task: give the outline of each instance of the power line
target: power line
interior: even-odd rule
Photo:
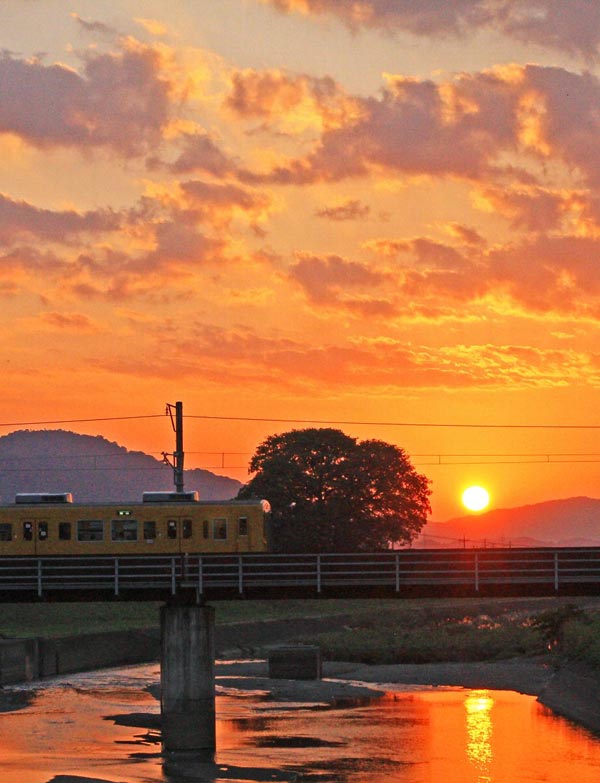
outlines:
[[[147,415],[139,415],[115,417],[105,417],[87,418],[73,419],[53,420],[0,423],[0,427],[35,426],[53,424],[64,424],[81,423],[130,420],[139,419],[164,418],[164,414],[149,414]]]
[[[600,463],[600,453],[565,452],[561,453],[452,453],[417,453],[409,455],[414,465],[435,467],[440,466],[473,465],[524,464],[557,464]],[[5,472],[24,472],[34,470],[66,470],[73,471],[96,470],[123,470],[132,454],[122,454],[114,455],[86,453],[69,455],[63,454],[56,458],[57,464],[51,467],[44,465],[36,467],[36,460],[26,457],[8,458],[9,467],[5,467],[6,459],[0,458],[0,471]],[[200,465],[195,469],[214,470],[246,470],[252,454],[248,452],[206,451],[186,451],[187,456],[211,458],[215,464]],[[130,466],[127,470],[148,471],[161,470],[165,467],[161,463],[154,466]],[[248,458],[246,464],[231,464],[226,460],[230,457]],[[83,459],[93,460],[93,464],[86,466],[80,464]],[[78,460],[79,464],[73,467],[68,464],[68,460]],[[19,468],[16,463],[23,460],[27,465]],[[102,461],[109,461],[110,465],[101,465]]]
[[[592,430],[600,429],[600,424],[540,424],[488,423],[431,422],[383,421],[338,420],[287,418],[255,417],[228,416],[218,415],[195,415],[185,414],[183,418],[225,421],[238,421],[272,423],[303,424],[358,426],[413,427],[434,428],[497,429],[551,429],[562,430],[569,429]],[[139,415],[48,420],[12,422],[0,422],[0,427],[32,426],[133,420],[157,418],[164,418],[164,414],[143,414]]]
[[[456,544],[460,544],[462,548],[466,549],[468,544],[470,549],[483,546],[485,548],[503,548],[507,546],[510,548],[512,547],[512,541],[495,541],[486,537],[482,537],[477,539],[464,537],[460,538],[430,534],[426,530],[420,532],[419,536],[411,543],[411,548],[420,548],[417,542],[421,542],[423,548],[427,548],[427,541],[448,542]]]
[[[409,455],[413,466],[438,467],[445,467],[471,465],[524,465],[528,464],[537,465],[578,464],[600,463],[600,455],[553,455],[515,455],[514,459],[508,456],[498,457],[491,455],[476,455],[482,458],[470,457],[458,458],[445,455]],[[230,464],[224,458],[214,464],[201,464],[199,469],[212,470],[239,470],[248,468],[248,464]]]
[[[184,418],[212,420],[261,422],[299,424],[320,424],[354,426],[416,427],[435,428],[464,428],[487,429],[587,429],[591,430],[600,429],[600,424],[497,424],[475,423],[445,423],[381,421],[332,420],[279,418],[200,415],[192,415],[186,414]]]
[[[410,460],[414,467],[435,467],[512,465],[554,465],[577,464],[600,464],[600,455],[594,458],[565,458],[555,459],[551,458],[511,459],[469,459],[446,461],[425,461],[413,455]],[[211,470],[225,470],[229,471],[240,470],[248,470],[248,464],[232,464],[220,462],[215,464],[199,464],[196,469]]]
[[[7,468],[2,468],[2,474],[15,473],[30,473],[28,472],[42,473],[47,472],[58,473],[62,471],[70,473],[92,471],[121,471],[126,470],[129,472],[163,472],[164,469],[159,466],[153,467],[100,467],[96,466],[84,467],[67,467],[63,466],[55,467],[49,467],[45,466],[39,467],[34,466],[18,468],[19,467]]]
[[[435,462],[422,462],[416,464],[435,465],[449,465],[524,464],[555,464],[578,463],[591,463],[600,462],[600,453],[510,453],[488,454],[415,454],[411,455],[412,460],[425,459],[435,460]]]

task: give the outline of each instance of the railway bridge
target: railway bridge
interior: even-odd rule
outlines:
[[[372,553],[277,554],[256,553],[224,554],[170,554],[156,555],[0,557],[0,602],[20,602],[38,600],[176,600],[186,598],[196,603],[241,597],[262,598],[295,597],[353,597],[368,594],[400,597],[421,595],[464,594],[468,595],[519,594],[596,593],[600,588],[600,547],[582,548],[407,549]]]

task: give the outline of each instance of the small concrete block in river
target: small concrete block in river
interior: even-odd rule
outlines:
[[[269,677],[275,679],[320,679],[322,671],[321,653],[319,647],[307,645],[279,647],[271,651],[268,658],[269,668]]]

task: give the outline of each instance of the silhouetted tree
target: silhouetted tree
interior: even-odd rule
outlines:
[[[415,471],[404,451],[398,447],[378,440],[367,440],[360,442],[338,430],[310,428],[271,436],[259,445],[248,469],[256,475],[239,492],[239,498],[262,497],[270,501],[272,508],[272,543],[275,551],[367,551],[387,548],[391,542],[408,543],[416,537],[426,522],[430,511],[429,494],[429,480]]]

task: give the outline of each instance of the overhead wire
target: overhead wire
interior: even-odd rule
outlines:
[[[183,418],[224,421],[237,421],[265,423],[311,424],[328,425],[404,427],[444,428],[490,429],[571,429],[594,430],[600,429],[600,424],[560,424],[487,423],[439,422],[383,421],[316,419],[232,416],[200,414],[184,414]],[[31,421],[9,422],[0,422],[0,427],[34,426],[64,424],[135,420],[157,418],[164,418],[165,414],[143,414],[137,415]]]
[[[259,422],[310,424],[321,424],[355,426],[417,427],[434,428],[461,428],[494,429],[600,429],[600,424],[539,424],[485,423],[460,423],[456,422],[448,423],[422,422],[375,421],[305,419],[262,417],[244,417],[204,415],[193,415],[185,414],[183,418],[213,420]]]
[[[589,453],[471,454],[414,454],[410,455],[411,462],[416,466],[445,467],[469,465],[536,464],[545,465],[600,463],[600,453]],[[99,470],[97,471],[122,470],[123,464],[114,465],[116,461],[130,460],[134,453],[117,455],[95,454],[83,454],[61,455],[56,457],[56,463],[51,469],[43,464],[38,468],[35,459],[21,457],[0,459],[0,471],[5,472],[14,472],[36,470],[44,471],[65,469],[71,471]],[[251,452],[216,452],[186,451],[187,456],[197,456],[216,457],[215,464],[199,464],[194,469],[215,470],[247,470],[251,456]],[[127,470],[148,471],[162,470],[165,464],[161,461],[155,466],[127,466]],[[226,457],[245,457],[249,458],[245,464],[229,464]],[[81,464],[74,466],[59,463],[75,459]],[[80,462],[83,458],[95,461],[90,465],[82,465]],[[19,468],[15,463],[23,459],[28,465]],[[114,464],[103,466],[97,462],[104,459]],[[156,459],[151,455],[159,452],[144,455]]]
[[[212,415],[206,414],[184,414],[184,418],[220,421],[233,421],[273,423],[361,426],[490,429],[513,429],[590,430],[600,429],[600,424],[567,424],[563,423],[545,424],[434,422],[380,421],[306,419]],[[462,453],[444,454],[412,454],[411,458],[419,465],[432,466],[503,464],[540,464],[595,463],[600,462],[600,454],[596,453],[540,453],[466,454]],[[157,418],[164,418],[165,413],[116,416],[12,422],[0,422],[0,427],[14,427],[137,420]],[[250,456],[249,452],[229,452],[221,451],[207,452],[186,450],[187,455],[203,455],[220,458],[220,464],[203,466],[202,469],[224,469],[231,470],[246,469],[247,465],[226,465],[226,457],[237,457]],[[85,467],[81,466],[75,470],[112,470],[118,468]],[[84,455],[96,459],[107,455]],[[156,468],[136,468],[136,470],[153,470]],[[26,470],[31,468],[13,468],[8,470]]]
[[[121,421],[139,419],[164,418],[164,414],[149,414],[145,415],[136,415],[113,417],[80,418],[72,419],[49,420],[35,421],[13,422],[4,422],[0,423],[0,427],[35,426],[54,424],[89,423],[94,422],[117,421]]]

